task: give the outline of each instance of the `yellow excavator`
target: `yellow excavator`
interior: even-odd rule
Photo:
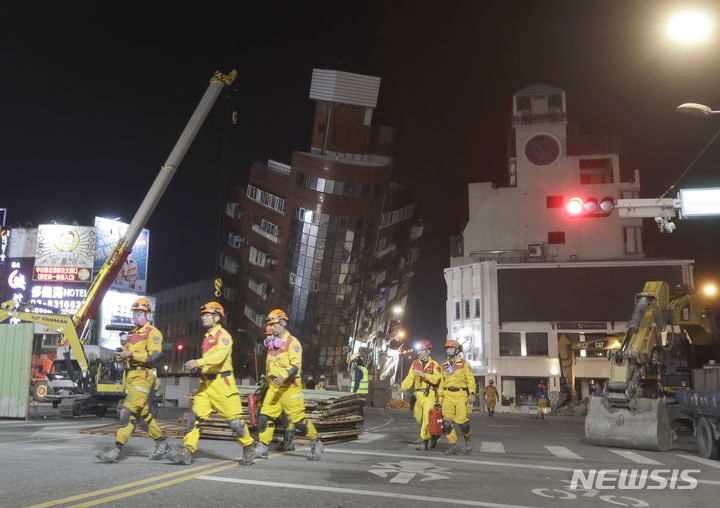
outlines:
[[[604,396],[591,398],[585,422],[586,440],[595,445],[664,451],[673,448],[675,439],[674,425],[679,428],[686,416],[680,412],[676,393],[692,389],[692,370],[702,365],[709,359],[720,357],[720,339],[712,314],[708,309],[703,297],[689,288],[682,288],[671,294],[668,283],[660,281],[649,281],[635,298],[635,306],[620,348],[609,353],[610,373]]]
[[[560,366],[560,392],[558,398],[554,401],[553,409],[557,409],[569,402],[574,402],[577,398],[577,394],[574,393],[575,381],[575,366],[577,353],[583,351],[590,353],[605,352],[619,348],[624,335],[593,336],[590,340],[578,342],[572,341],[567,334],[563,333],[558,336],[558,355]]]
[[[232,84],[236,76],[236,70],[226,76],[218,71],[210,78],[210,84],[165,163],[161,169],[132,220],[125,234],[119,241],[93,280],[86,296],[76,313],[72,316],[55,313],[46,313],[50,308],[38,313],[33,306],[11,300],[0,303],[0,323],[10,319],[46,325],[61,334],[65,344],[64,355],[58,354],[56,364],[64,357],[67,374],[72,382],[72,388],[55,397],[59,402],[61,417],[71,417],[88,413],[103,414],[107,408],[115,408],[124,395],[122,371],[114,366],[112,361],[104,362],[98,357],[88,360],[85,345],[101,302],[131,251],[132,247],[165,191],[205,119],[224,87]]]

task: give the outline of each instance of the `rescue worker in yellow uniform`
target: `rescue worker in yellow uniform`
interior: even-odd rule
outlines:
[[[326,377],[325,375],[321,375],[319,379],[319,381],[316,387],[317,390],[326,390]]]
[[[445,342],[446,353],[448,358],[441,366],[442,379],[439,394],[442,406],[443,422],[444,431],[451,446],[444,453],[448,455],[456,455],[458,451],[456,443],[457,439],[456,426],[460,428],[465,440],[465,453],[469,455],[473,448],[471,438],[471,430],[467,412],[468,405],[473,406],[475,399],[475,381],[469,362],[459,357],[460,347],[458,341],[452,339]]]
[[[495,408],[498,396],[498,392],[496,387],[494,385],[494,380],[490,379],[488,386],[484,390],[485,397],[486,401],[486,406],[489,416],[492,417],[494,416]]]
[[[200,385],[194,396],[192,408],[183,440],[183,445],[168,457],[176,463],[187,464],[192,463],[192,454],[197,450],[200,434],[199,425],[208,418],[213,411],[217,412],[237,435],[237,441],[243,448],[243,458],[238,462],[242,465],[252,465],[254,461],[254,440],[242,418],[242,406],[234,375],[232,363],[232,338],[219,322],[226,315],[223,306],[217,302],[209,302],[201,307],[201,323],[207,329],[202,344],[202,357],[185,362],[185,368],[189,370],[201,368]]]
[[[420,427],[420,434],[422,441],[415,449],[420,451],[428,450],[428,447],[434,448],[437,442],[437,438],[430,435],[428,428],[428,413],[438,402],[438,389],[441,379],[440,365],[429,356],[433,345],[427,340],[421,340],[419,346],[418,353],[419,359],[414,361],[411,369],[402,383],[401,387],[404,392],[414,386],[415,394],[415,404],[413,410],[414,416]]]
[[[154,404],[156,377],[154,368],[157,363],[161,361],[163,334],[148,321],[151,315],[151,304],[146,298],[138,298],[131,306],[133,324],[137,325],[130,331],[122,350],[114,353],[114,359],[124,361],[126,365],[126,397],[119,415],[121,427],[117,431],[115,444],[97,453],[96,457],[105,462],[117,462],[122,448],[129,440],[137,424],[155,440],[155,448],[149,459],[160,460],[172,451],[170,447],[163,436],[161,430],[154,417]]]
[[[310,441],[311,451],[308,460],[319,461],[324,447],[313,424],[304,415],[305,407],[301,384],[302,348],[300,341],[289,333],[286,329],[289,319],[283,310],[277,309],[270,312],[267,317],[267,324],[271,326],[274,334],[268,345],[266,365],[266,374],[269,381],[269,387],[264,399],[257,425],[259,442],[256,451],[256,456],[267,458],[268,444],[272,441],[274,430],[274,420],[283,412],[287,415],[289,422],[294,425],[295,430],[305,434]]]
[[[279,423],[283,426],[283,442],[278,446],[278,450],[283,451],[295,451],[296,448],[294,443],[295,431],[294,425],[289,420],[286,413],[283,412],[275,421],[275,425]],[[268,351],[277,337],[275,336],[271,326],[267,324],[265,333],[266,337],[264,344]],[[263,393],[266,394],[268,387],[266,375],[264,373],[262,377],[264,384],[264,389]],[[264,401],[264,395],[259,401],[258,415]]]

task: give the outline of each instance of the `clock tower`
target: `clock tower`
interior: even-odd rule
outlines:
[[[509,185],[516,187],[526,174],[532,180],[532,176],[544,171],[551,171],[563,157],[567,156],[567,120],[565,91],[547,85],[535,84],[527,87],[517,92],[513,97],[513,113],[512,117],[511,150],[508,163]]]

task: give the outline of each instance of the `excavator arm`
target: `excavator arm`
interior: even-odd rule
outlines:
[[[671,297],[668,283],[660,281],[651,281],[646,283],[642,292],[636,295],[636,303],[621,347],[609,355],[610,374],[604,398],[594,397],[591,401],[585,423],[586,436],[591,443],[597,445],[656,450],[668,450],[674,446],[673,409],[676,405],[675,392],[691,388],[690,371],[694,362],[695,351],[700,347],[718,348],[718,337],[711,314],[705,311],[705,305],[699,295],[687,292]],[[662,336],[666,332],[666,341]]]
[[[75,356],[81,371],[84,375],[89,369],[88,361],[80,340],[76,332],[75,325],[71,316],[60,314],[49,314],[37,313],[19,310],[13,300],[9,300],[0,304],[0,323],[11,318],[15,318],[23,321],[42,324],[47,326],[61,334],[65,342],[68,343]]]

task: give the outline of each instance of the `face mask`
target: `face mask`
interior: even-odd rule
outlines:
[[[147,322],[146,316],[145,315],[141,313],[136,313],[138,314],[134,314],[133,318],[131,318],[131,322],[132,324],[140,326],[144,326]]]
[[[265,347],[269,349],[269,348],[278,349],[284,346],[284,342],[281,338],[274,336],[267,336],[264,342]]]

